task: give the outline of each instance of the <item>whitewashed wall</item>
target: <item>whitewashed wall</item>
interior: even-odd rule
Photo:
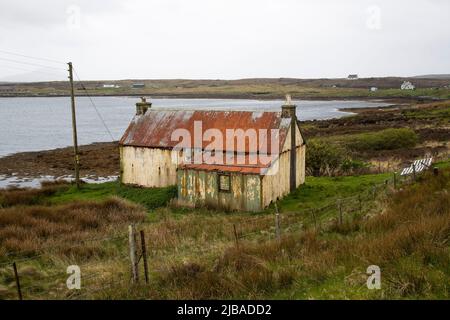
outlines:
[[[181,161],[181,158],[178,154],[178,152],[166,149],[148,148],[125,146],[120,146],[121,160],[121,179],[122,183],[137,185],[147,187],[163,187],[171,185],[176,185],[176,170],[178,165]],[[175,158],[175,161],[172,161],[172,154]]]

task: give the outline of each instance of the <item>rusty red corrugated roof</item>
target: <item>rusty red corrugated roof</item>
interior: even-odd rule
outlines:
[[[211,129],[219,130],[225,139],[227,129],[241,129],[245,131],[249,129],[255,129],[258,133],[267,130],[267,134],[262,134],[261,138],[267,139],[267,144],[259,144],[259,135],[256,150],[249,148],[248,139],[245,139],[245,143],[244,150],[235,144],[235,148],[230,148],[225,144],[224,151],[239,152],[257,152],[270,153],[271,149],[271,129],[279,129],[279,149],[280,151],[285,140],[290,123],[291,118],[282,118],[280,112],[246,111],[189,111],[149,110],[143,115],[135,116],[118,144],[129,146],[161,148],[167,148],[171,149],[177,145],[180,140],[173,141],[171,137],[173,132],[177,129],[185,129],[190,133],[192,146],[195,146],[193,142],[194,138],[194,125],[195,121],[201,121],[202,125],[202,132]],[[203,149],[211,143],[202,139],[202,147]]]

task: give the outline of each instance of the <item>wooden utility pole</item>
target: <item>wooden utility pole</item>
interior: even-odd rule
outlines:
[[[77,188],[81,187],[80,186],[79,169],[79,155],[78,150],[77,131],[76,124],[75,101],[74,91],[73,78],[73,69],[72,64],[70,61],[68,64],[69,70],[68,68],[70,85],[71,97],[71,102],[72,124],[73,136],[74,152],[75,174],[75,179]]]

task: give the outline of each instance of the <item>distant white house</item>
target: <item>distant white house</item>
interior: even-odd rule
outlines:
[[[378,89],[377,87],[371,87],[370,90],[371,92],[375,92],[379,90]]]
[[[113,84],[103,84],[103,88],[119,88],[120,86]]]
[[[349,74],[347,78],[349,80],[354,80],[358,79],[358,75],[356,74]]]
[[[415,88],[415,86],[409,81],[404,81],[401,86],[401,90],[414,90]]]

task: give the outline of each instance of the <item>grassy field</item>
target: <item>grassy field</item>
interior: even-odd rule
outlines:
[[[25,299],[57,298],[62,299],[120,298],[125,299],[267,298],[285,299],[386,298],[449,298],[449,267],[450,202],[447,194],[450,178],[449,162],[439,164],[442,172],[438,178],[427,173],[414,184],[394,193],[391,173],[341,177],[308,177],[305,185],[278,203],[281,219],[282,239],[276,240],[274,234],[274,206],[260,213],[228,213],[203,209],[172,208],[167,202],[174,194],[173,188],[161,189],[145,189],[121,186],[117,183],[84,185],[79,192],[72,186],[60,184],[46,184],[41,190],[12,190],[0,192],[0,298],[12,299],[16,297],[10,261],[17,261]],[[145,231],[149,254],[150,285],[140,284],[131,286],[127,244],[127,227],[129,223],[137,223],[137,229]],[[65,289],[66,267],[71,264],[80,265],[82,272],[82,288],[78,293]],[[382,272],[382,290],[367,290],[365,269],[371,264],[380,265]],[[339,203],[343,212],[343,221],[339,224]],[[238,234],[238,247],[234,234],[234,225]]]
[[[286,94],[291,94],[293,98],[301,99],[302,98],[405,98],[432,97],[446,99],[450,99],[450,90],[442,88],[438,89],[425,88],[414,90],[386,89],[380,89],[375,92],[371,92],[367,89],[363,88],[339,88],[307,87],[296,85],[279,85],[271,84],[269,85],[236,85],[214,86],[182,87],[174,87],[152,88],[133,90],[126,88],[111,90],[100,89],[88,91],[92,95],[111,95],[118,94],[125,95],[129,94],[138,95],[198,97],[235,97],[265,99],[283,99]]]
[[[76,95],[86,95],[86,91],[91,95],[147,95],[154,96],[204,98],[242,98],[265,99],[283,99],[285,94],[290,94],[297,99],[326,99],[335,98],[339,99],[354,98],[407,98],[430,97],[445,99],[450,99],[450,92],[448,79],[417,79],[395,78],[368,78],[351,81],[344,79],[253,79],[231,80],[138,80],[100,81],[84,81],[85,91],[79,83],[75,82]],[[0,85],[0,95],[41,95],[46,96],[69,95],[69,90],[67,82],[44,82],[40,83],[8,84]],[[406,80],[413,81],[417,86],[417,90],[400,90],[400,84]],[[120,88],[103,88],[102,86],[105,82],[120,85]],[[145,83],[145,88],[130,88],[133,82]],[[368,89],[374,86],[378,88],[374,93]]]
[[[81,190],[64,183],[45,183],[41,189],[13,189],[0,191],[0,299],[16,299],[15,284],[11,262],[17,263],[25,299],[133,299],[261,298],[292,299],[333,299],[337,298],[372,299],[449,298],[449,216],[448,187],[450,171],[448,157],[448,110],[450,106],[448,101],[402,108],[369,110],[352,117],[303,123],[302,128],[308,140],[308,155],[313,154],[313,141],[322,140],[343,150],[342,162],[349,156],[366,163],[381,159],[398,159],[397,167],[378,168],[375,164],[360,172],[381,172],[374,174],[347,172],[343,175],[337,172],[328,176],[308,176],[305,184],[277,203],[281,224],[281,239],[275,239],[275,205],[259,213],[213,211],[201,208],[193,209],[172,207],[170,201],[176,194],[176,188],[139,188],[112,182],[97,184],[83,184]],[[127,231],[130,223],[145,231],[149,258],[150,284],[144,286],[141,264],[139,285],[131,285]],[[427,173],[414,184],[401,186],[402,190],[393,188],[393,172],[411,160],[427,155],[447,160],[435,165],[442,169],[439,178]],[[117,164],[111,159],[117,147],[111,146],[85,153],[93,158],[84,162],[90,172],[97,162],[103,164],[102,153],[112,169],[116,170]],[[65,285],[68,265],[79,265],[82,271],[82,290],[69,292]],[[367,267],[371,264],[380,265],[382,272],[382,290],[368,290],[365,285]],[[26,163],[54,163],[57,158],[63,168],[72,164],[71,150],[64,154],[60,151],[46,158],[26,158]]]
[[[85,184],[79,191],[74,185],[68,188],[64,188],[58,191],[46,200],[53,204],[59,204],[73,201],[92,200],[98,200],[113,196],[118,196],[122,198],[139,204],[148,209],[152,209],[164,206],[168,203],[170,199],[176,196],[176,187],[158,188],[141,188],[122,185],[118,182],[106,182],[108,183],[94,184]]]

